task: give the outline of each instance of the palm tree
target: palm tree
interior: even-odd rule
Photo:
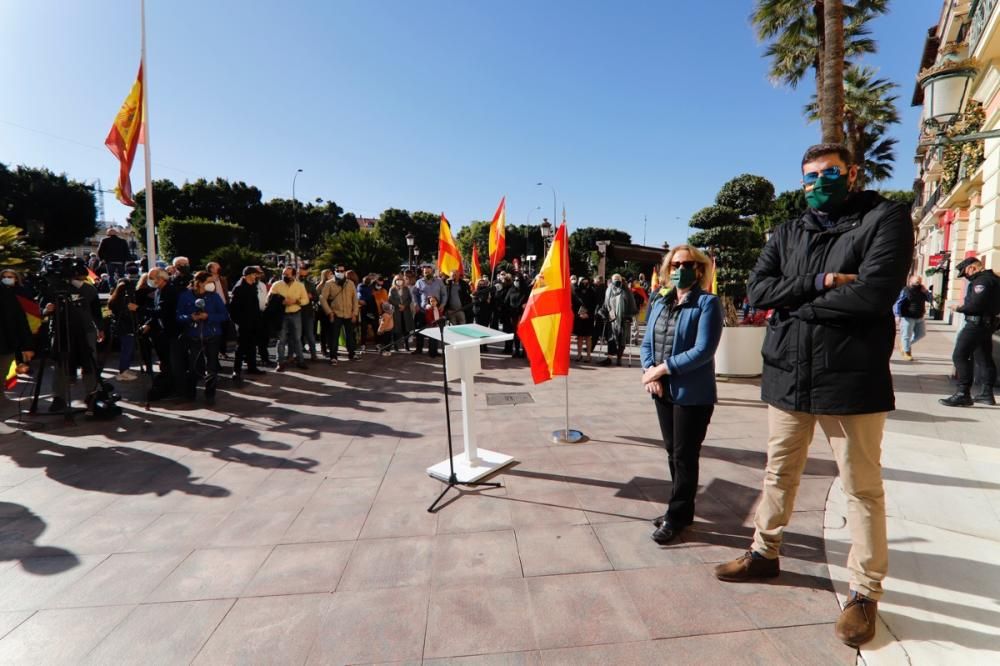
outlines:
[[[898,85],[884,78],[877,78],[878,72],[874,68],[851,65],[844,75],[844,131],[847,146],[853,157],[853,163],[865,166],[854,186],[861,190],[867,182],[877,182],[891,176],[894,157],[893,147],[898,142],[894,139],[882,139],[889,127],[899,123],[900,119],[896,104],[898,96],[893,94]],[[811,122],[821,119],[815,96],[803,111]]]
[[[843,123],[844,119],[844,8],[842,0],[823,0],[825,43],[823,59],[823,74],[822,95],[820,99],[822,138],[824,143],[842,143],[844,139]]]
[[[759,41],[769,42],[764,56],[772,61],[768,76],[774,84],[786,85],[794,89],[811,69],[815,77],[817,100],[823,96],[826,46],[826,2],[822,0],[757,0],[751,18]],[[877,43],[869,37],[870,31],[865,25],[873,18],[888,11],[888,0],[857,0],[841,3],[843,11],[843,50],[841,59],[849,61],[863,55],[877,52]]]

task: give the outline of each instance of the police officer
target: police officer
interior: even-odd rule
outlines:
[[[973,257],[964,260],[955,267],[959,276],[965,278],[968,283],[964,303],[954,309],[965,316],[965,323],[957,337],[952,359],[956,369],[958,382],[957,390],[952,396],[938,400],[941,404],[952,407],[966,407],[978,403],[988,405],[996,405],[993,389],[996,382],[996,366],[992,357],[992,336],[1000,320],[1000,278],[990,270],[986,270],[979,259]],[[973,358],[981,372],[981,392],[974,398],[970,395],[973,382]]]

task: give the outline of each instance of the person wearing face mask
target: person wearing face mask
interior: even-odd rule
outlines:
[[[957,389],[953,395],[939,400],[941,404],[951,407],[967,407],[977,403],[991,406],[996,405],[994,393],[997,372],[993,356],[993,333],[1000,328],[1000,279],[993,271],[985,269],[978,258],[970,256],[956,266],[958,276],[967,280],[967,287],[962,305],[953,307],[954,311],[964,315],[964,325],[957,335],[952,358],[957,373]],[[974,379],[974,361],[979,370],[981,389],[975,398],[970,395]]]
[[[57,340],[53,334],[52,350],[56,352],[67,352],[69,357],[68,367],[70,373],[74,373],[76,368],[82,368],[85,388],[88,400],[97,387],[97,345],[103,341],[104,335],[102,326],[103,318],[97,290],[93,285],[86,281],[88,275],[87,268],[83,263],[74,264],[65,313],[68,330],[68,339],[59,340],[65,348],[61,349],[55,344]],[[62,412],[67,406],[64,396],[68,395],[68,378],[58,367],[53,374],[53,399],[49,409],[52,412]],[[57,304],[53,302],[44,303],[43,313],[50,316],[56,312]]]
[[[333,270],[328,268],[320,271],[319,278],[316,287],[316,292],[317,296],[315,306],[318,325],[318,334],[321,351],[324,357],[329,359],[330,355],[330,350],[328,342],[330,321],[324,314],[319,303],[319,296],[324,284],[333,278]]]
[[[653,397],[666,453],[671,480],[671,492],[665,514],[653,522],[656,527],[650,538],[662,545],[670,543],[694,521],[696,492],[698,488],[700,452],[717,400],[714,358],[722,333],[723,315],[719,298],[708,292],[711,284],[711,258],[693,246],[682,244],[674,247],[665,258],[660,269],[665,284],[671,285],[669,291],[653,305],[640,349],[643,389]]]
[[[572,334],[577,338],[577,362],[584,360],[584,352],[586,355],[586,363],[592,363],[592,357],[595,314],[598,304],[596,300],[596,294],[587,276],[581,276],[572,290],[572,305],[575,317],[574,318]]]
[[[195,398],[198,378],[205,373],[205,403],[209,406],[214,405],[217,380],[220,367],[219,356],[224,323],[229,317],[224,303],[216,290],[215,283],[211,281],[211,274],[206,271],[200,271],[192,277],[191,288],[181,293],[178,298],[176,315],[184,345],[186,371],[185,380],[182,388],[184,397],[192,402]]]
[[[393,346],[395,351],[399,351],[399,345],[402,340],[406,351],[410,351],[410,344],[409,339],[414,326],[413,312],[412,307],[414,301],[409,288],[405,283],[404,278],[402,274],[395,277],[388,295],[388,301],[393,307],[394,324],[393,329]]]
[[[417,290],[420,295],[420,307],[424,321],[422,327],[431,326],[436,321],[428,316],[431,297],[435,300],[438,308],[444,311],[448,305],[448,299],[446,286],[440,278],[435,276],[434,269],[430,266],[423,266],[423,277],[417,281]],[[436,357],[438,353],[438,342],[432,339],[427,339],[430,358]],[[417,335],[417,352],[421,353],[425,336]]]
[[[349,279],[343,265],[337,265],[333,274],[333,278],[325,283],[320,292],[320,306],[330,323],[328,344],[331,350],[329,363],[334,366],[338,361],[339,338],[342,330],[345,334],[345,340],[349,360],[356,360],[354,326],[359,316],[359,306],[356,287],[353,281]]]
[[[296,269],[291,266],[286,266],[282,272],[282,278],[273,284],[268,297],[281,297],[284,308],[284,314],[276,348],[278,360],[277,371],[281,372],[288,367],[291,356],[295,357],[297,367],[301,369],[307,368],[304,358],[301,341],[302,333],[301,309],[309,305],[309,296],[301,282],[296,279]]]
[[[511,358],[521,358],[525,356],[520,339],[516,332],[518,324],[523,314],[525,305],[531,288],[524,283],[524,279],[520,274],[516,274],[505,294],[505,299],[507,322],[507,330],[514,332],[511,349]]]
[[[446,315],[450,323],[460,325],[466,323],[467,319],[466,313],[472,301],[470,289],[468,284],[462,277],[460,271],[454,270],[446,282],[447,300]]]
[[[490,327],[493,317],[493,291],[490,285],[488,278],[482,277],[479,281],[472,295],[472,299],[473,305],[472,310],[473,318],[475,323],[486,327]],[[489,347],[483,346],[484,351]]]
[[[264,321],[257,283],[262,272],[258,266],[246,266],[242,272],[242,277],[234,287],[231,300],[228,307],[231,319],[238,326],[237,345],[235,355],[232,378],[237,383],[241,382],[243,363],[247,364],[247,375],[262,375],[266,372],[258,368],[256,347],[264,329]]]
[[[25,312],[19,303],[16,292],[18,284],[17,274],[12,269],[4,269],[0,274],[0,348],[0,364],[5,376],[13,361],[26,362],[32,360],[34,347],[34,337],[31,332]],[[16,411],[11,403],[7,400],[2,387],[0,387],[0,435],[7,435],[15,433],[17,429],[7,425],[3,420],[13,416]]]
[[[119,341],[120,347],[118,381],[132,381],[138,378],[137,374],[131,370],[136,346],[136,335],[139,329],[138,314],[140,307],[137,301],[136,289],[139,276],[139,270],[137,265],[133,263],[125,264],[123,278],[119,280],[108,301],[108,307],[112,314],[113,320],[113,330]]]
[[[178,292],[165,269],[155,268],[147,276],[147,281],[154,289],[150,314],[142,329],[142,333],[150,338],[159,363],[159,373],[153,378],[153,385],[147,397],[151,401],[165,397],[182,385],[186,366],[183,362],[183,350],[179,337],[179,328],[176,318]]]
[[[302,333],[301,344],[304,350],[308,346],[311,361],[317,361],[316,340],[316,308],[318,304],[319,294],[317,286],[310,277],[309,264],[304,263],[299,266],[298,274],[299,282],[304,288],[309,298],[309,303],[301,309],[302,327]]]
[[[173,259],[172,264],[174,272],[171,278],[178,290],[186,289],[190,284],[192,277],[191,265],[188,257],[182,256],[178,256]]]
[[[598,365],[607,366],[611,364],[611,356],[615,356],[617,365],[621,367],[621,360],[628,343],[628,337],[631,331],[631,322],[637,311],[635,300],[629,288],[620,274],[614,274],[611,283],[605,292],[604,309],[605,327],[604,336],[607,342],[607,356]]]
[[[835,625],[835,636],[853,648],[868,642],[875,634],[878,601],[888,566],[885,502],[880,463],[882,438],[888,412],[895,408],[890,362],[896,336],[892,305],[905,284],[911,266],[914,238],[909,209],[872,191],[852,192],[859,171],[846,147],[836,144],[822,144],[808,148],[801,162],[802,182],[808,211],[774,229],[749,277],[748,291],[752,307],[772,310],[763,345],[762,400],[768,404],[769,434],[763,496],[754,516],[755,532],[752,545],[742,557],[715,567],[718,580],[741,581],[775,577],[781,573],[778,558],[784,530],[793,514],[794,500],[817,423],[823,430],[834,453],[848,504],[847,521],[852,543],[846,564],[850,575],[850,597]]]

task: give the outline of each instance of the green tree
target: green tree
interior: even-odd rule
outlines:
[[[193,267],[203,266],[205,257],[219,248],[238,243],[243,235],[243,229],[235,224],[224,222],[217,222],[201,218],[176,219],[168,217],[159,222],[159,238],[163,257],[188,256]]]
[[[320,267],[330,267],[343,263],[348,269],[352,269],[362,276],[371,272],[390,275],[398,271],[401,263],[401,259],[395,248],[378,235],[360,231],[345,231],[329,237],[319,252],[315,262]]]
[[[632,244],[631,234],[620,230],[611,228],[589,227],[582,227],[571,232],[569,238],[570,271],[577,274],[589,274],[593,263],[591,253],[598,251],[597,241],[609,241],[622,244]]]
[[[232,244],[217,248],[207,254],[204,258],[205,263],[214,262],[220,264],[222,273],[227,279],[231,289],[241,277],[243,268],[252,265],[262,266],[265,264],[263,254],[246,246],[236,244]]]
[[[738,215],[745,217],[753,217],[767,213],[773,204],[775,192],[773,184],[765,178],[751,174],[742,174],[724,184],[717,195],[715,201],[717,205],[729,208],[736,211]]]
[[[763,57],[770,59],[769,78],[776,84],[796,88],[810,70],[814,75],[817,100],[822,100],[825,88],[827,43],[826,14],[837,9],[827,6],[825,0],[757,0],[750,18],[759,41],[768,43]],[[866,54],[877,52],[877,43],[870,38],[869,21],[888,11],[889,0],[858,0],[842,3],[837,0],[842,16],[842,46],[839,50],[841,61],[852,61]]]
[[[459,250],[464,262],[471,259],[473,245],[477,246],[481,265],[479,269],[485,272],[489,272],[489,247],[488,249],[490,221],[472,221],[467,225],[461,228],[455,236]]]
[[[899,86],[885,78],[877,78],[877,70],[870,67],[852,66],[846,70],[844,81],[845,105],[844,127],[847,147],[853,157],[853,163],[862,166],[855,184],[855,191],[863,190],[868,183],[882,181],[891,177],[893,169],[895,140],[884,136],[891,126],[899,123],[900,119],[896,104],[898,96],[891,93]],[[812,100],[805,108],[807,119],[814,121],[819,119],[819,109],[814,95]]]
[[[902,203],[911,209],[916,199],[915,192],[911,190],[879,190],[879,194],[891,201]]]
[[[64,174],[57,175],[48,170],[19,166],[12,170],[0,163],[0,214],[6,218],[9,224],[25,231],[25,240],[46,252],[58,250],[78,244],[97,232],[96,211],[92,187],[80,182],[71,180]]]
[[[754,221],[754,228],[761,234],[765,234],[781,224],[799,218],[807,208],[803,189],[798,189],[781,192],[775,199],[770,211],[763,215],[757,217]]]

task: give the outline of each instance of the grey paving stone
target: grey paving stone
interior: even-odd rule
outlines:
[[[87,573],[79,580],[62,591],[47,603],[52,607],[78,607],[138,604],[186,558],[190,551],[184,551],[113,554]]]
[[[95,666],[103,664],[170,664],[189,663],[196,655],[234,603],[233,599],[215,599],[211,600],[149,604],[136,607],[88,656],[82,663]]]
[[[402,537],[391,539],[367,540],[357,542],[338,586],[338,590],[366,590],[379,588],[427,585],[430,581],[434,540],[429,537]]]
[[[379,497],[371,508],[360,535],[360,539],[378,539],[390,537],[419,536],[430,536],[437,533],[438,513],[428,513],[423,505],[414,506],[411,498],[401,501]],[[428,478],[429,483],[434,483]]]
[[[371,507],[368,502],[349,504],[340,504],[332,506],[317,506],[311,505],[301,511],[278,541],[285,543],[325,542],[358,539]]]
[[[317,638],[310,651],[307,664],[348,664],[419,660],[422,656],[427,615],[429,590],[425,587],[402,588],[359,591],[338,591],[331,596],[329,608],[321,621]]]
[[[162,602],[205,599],[232,598],[237,597],[252,579],[272,549],[268,546],[254,547],[204,549],[192,552],[147,598],[147,602]]]
[[[108,606],[100,608],[45,610],[36,613],[0,640],[0,664],[80,664],[86,655],[133,610],[134,606]]]
[[[617,570],[623,570],[667,566],[679,564],[695,564],[701,561],[694,551],[696,546],[680,543],[676,543],[662,547],[652,540],[650,535],[655,529],[650,522],[629,521],[627,522],[598,524],[593,528],[603,548],[613,567]]]
[[[228,516],[214,529],[209,541],[209,545],[222,547],[266,545],[280,543],[282,537],[300,512],[298,510],[272,511],[248,508],[235,511]]]
[[[57,556],[27,558],[20,561],[17,566],[10,567],[0,572],[0,590],[4,590],[0,597],[0,611],[34,610],[46,607],[47,602],[64,589],[80,578],[107,557],[103,555],[90,555],[78,556],[71,554]]]
[[[486,581],[474,584],[434,589],[432,593],[427,621],[427,631],[424,658],[450,657],[536,649],[537,645],[532,620],[532,603],[525,580],[518,579]]]
[[[241,596],[257,596],[331,592],[336,588],[354,544],[348,541],[331,543],[288,544],[276,546],[243,592]]]
[[[653,642],[660,656],[656,663],[699,664],[708,664],[721,666],[735,664],[751,666],[771,666],[778,664],[814,663],[809,655],[804,661],[796,659],[788,661],[763,631],[742,631],[731,633],[720,633],[676,638]]]
[[[10,611],[6,612],[0,612],[0,638],[6,635],[34,613],[30,611]]]
[[[207,665],[228,664],[304,664],[332,598],[326,594],[263,597],[238,600],[198,654],[194,663]]]
[[[834,623],[784,627],[767,630],[763,632],[775,645],[779,651],[789,663],[799,662],[806,659],[817,666],[852,666],[858,662],[857,651],[841,643],[834,635]]]
[[[518,652],[504,653],[435,659],[425,659],[422,663],[426,666],[539,666],[543,663],[540,654],[536,651],[524,651]]]
[[[501,531],[453,535],[439,535],[434,541],[432,580],[437,585],[457,585],[492,579],[519,578],[523,575],[513,531],[505,530]]]
[[[567,490],[535,494],[529,499],[517,497],[508,497],[512,522],[515,527],[536,527],[552,525],[588,525],[587,515],[581,508],[574,492]]]
[[[156,514],[140,513],[122,513],[113,515],[97,514],[86,520],[77,527],[59,536],[59,546],[75,553],[84,554],[111,553],[123,551],[134,536],[150,525],[156,518]]]
[[[658,663],[676,663],[671,661],[660,661],[662,657],[654,642],[650,641],[596,645],[548,650],[543,650],[540,654],[541,663],[545,665],[585,666],[589,665],[598,666],[645,666]]]
[[[168,513],[158,517],[144,529],[133,536],[122,550],[128,552],[174,550],[186,548],[194,548],[209,541],[218,525],[227,517],[227,513]]]
[[[517,545],[525,576],[537,576],[611,570],[612,565],[591,526],[554,525],[542,527],[516,528]]]
[[[675,565],[669,569],[639,570],[620,572],[621,579],[653,639],[709,633],[744,631],[755,627],[754,623],[734,602],[722,583],[714,579],[710,565]]]
[[[617,572],[604,572],[540,577],[527,579],[539,648],[543,649],[645,640],[652,637],[640,618],[639,611],[626,591]],[[586,609],[584,613],[567,612],[569,609]]]

